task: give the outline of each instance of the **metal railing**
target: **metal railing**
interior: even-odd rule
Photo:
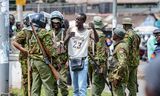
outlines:
[[[93,4],[76,4],[60,3],[54,3],[50,4],[46,3],[36,4],[38,3],[33,3],[31,4],[27,4],[24,9],[27,11],[32,11],[30,10],[37,12],[39,11],[37,10],[44,11],[50,13],[55,10],[58,10],[65,14],[73,14],[82,12],[93,13],[111,13],[112,11],[112,5],[111,3],[107,3]],[[10,8],[10,10],[14,11],[15,9],[16,8]],[[14,4],[10,4],[11,7],[14,6],[12,7],[16,6]]]
[[[157,6],[158,7],[146,8],[148,7],[144,8],[118,8],[118,13],[126,13],[139,14],[137,13],[141,14],[143,13],[144,14],[155,13],[160,12],[160,8]]]
[[[29,11],[33,11],[38,12],[38,10],[43,11],[50,13],[54,11],[54,10],[58,10],[62,12],[64,14],[73,14],[82,12],[89,13],[111,13],[112,11],[112,3],[107,3],[91,4],[86,4],[88,3],[80,4],[76,4],[60,3],[51,3],[53,4],[45,3],[40,4],[34,3],[30,4],[27,4],[24,8],[24,10]],[[145,7],[140,8],[140,7],[138,8],[134,7],[136,8],[127,8],[124,6],[119,7],[119,4],[118,6],[118,13],[132,13],[130,14],[141,13],[147,14],[151,12],[153,13],[158,12],[159,12],[160,8],[159,6],[151,7],[153,8],[148,8],[147,6]],[[10,7],[11,11],[17,10],[16,9],[16,5],[14,4],[10,4]],[[139,6],[141,6],[140,4]]]

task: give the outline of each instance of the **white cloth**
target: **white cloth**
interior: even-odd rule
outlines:
[[[84,57],[88,56],[88,49],[89,41],[91,33],[91,31],[87,29],[84,29],[84,30],[80,32],[77,28],[78,27],[74,27],[68,32],[74,32],[75,34],[75,36],[70,38],[69,40],[68,47],[68,54],[70,58],[73,58]]]

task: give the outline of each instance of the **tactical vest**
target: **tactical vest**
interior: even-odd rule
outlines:
[[[59,55],[58,54],[57,58],[55,58],[54,62],[55,64],[59,64],[64,63],[62,64],[66,63],[66,62],[68,58],[68,56],[66,48],[64,47],[67,47],[61,44],[60,45],[60,41],[64,41],[65,32],[64,34],[65,30],[66,29],[62,28],[61,29],[59,32],[58,31],[56,35],[55,30],[52,30],[50,31],[52,35],[53,46],[57,49],[56,50]]]

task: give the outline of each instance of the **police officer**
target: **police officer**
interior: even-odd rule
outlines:
[[[68,95],[67,78],[67,70],[68,66],[66,62],[67,62],[68,58],[67,52],[66,51],[63,45],[65,44],[63,44],[65,33],[65,28],[61,28],[64,26],[62,26],[63,22],[64,19],[62,14],[58,11],[53,11],[51,14],[51,28],[50,32],[52,33],[52,40],[54,43],[54,45],[53,46],[57,48],[58,57],[57,55],[56,59],[55,57],[53,61],[55,61],[54,63],[58,66],[58,70],[61,76],[59,87],[61,91],[62,96],[66,96]]]
[[[113,30],[114,34],[113,37],[114,42],[115,40],[114,48],[112,64],[113,63],[112,65],[114,65],[111,70],[109,74],[109,79],[111,83],[112,83],[114,96],[125,96],[125,87],[127,83],[128,73],[128,59],[127,61],[128,55],[128,48],[127,44],[123,41],[123,39],[125,35],[125,30],[120,28],[117,28]]]
[[[99,41],[97,43],[93,43],[95,46],[95,56],[93,52],[94,58],[97,62],[97,63],[100,68],[98,71],[98,72],[93,71],[93,75],[92,88],[92,96],[101,96],[102,93],[105,87],[105,83],[104,78],[105,80],[107,73],[106,75],[107,71],[107,57],[106,46],[107,48],[106,43],[106,35],[102,29],[104,28],[102,27],[105,27],[104,23],[102,22],[102,18],[99,16],[94,16],[93,21],[94,27],[97,32],[99,37]]]
[[[127,43],[129,47],[128,46],[129,52],[129,60],[127,61],[130,61],[128,67],[129,65],[129,78],[127,87],[129,91],[129,96],[136,96],[137,90],[138,90],[137,81],[137,68],[139,64],[140,56],[139,57],[139,52],[140,38],[132,28],[132,19],[130,18],[124,18],[122,22],[123,26],[124,30],[125,28],[126,34],[124,40]]]
[[[31,96],[40,96],[41,91],[41,87],[43,83],[43,85],[45,90],[45,96],[55,96],[57,95],[55,91],[55,86],[52,85],[54,85],[56,81],[49,67],[46,63],[42,54],[42,52],[40,48],[34,35],[32,35],[30,41],[30,46],[29,50],[24,50],[25,53],[29,52],[29,55],[31,59],[32,65],[32,74],[33,80],[32,85]],[[52,47],[53,43],[52,41],[52,37],[50,33],[46,31],[45,27],[46,27],[47,20],[44,16],[44,15],[40,13],[36,13],[30,17],[33,25],[34,25],[34,29],[35,29],[40,40],[43,45],[43,46],[48,53],[51,53],[48,55],[50,55],[49,57],[55,58],[57,56],[56,53],[55,48]]]
[[[31,37],[31,29],[29,28],[30,26],[26,23],[28,23],[30,22],[26,20],[29,19],[29,15],[27,15],[24,19],[25,22],[24,23],[25,25],[23,29],[17,33],[17,34],[13,42],[12,43],[19,51],[20,49],[19,58],[19,62],[21,63],[22,73],[22,84],[24,96],[28,96],[28,71],[27,73],[28,69],[27,62],[28,57],[27,54],[25,54],[24,50],[27,50],[29,46],[28,47],[29,43],[28,45],[29,38]]]

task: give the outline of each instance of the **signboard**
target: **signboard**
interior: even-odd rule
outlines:
[[[23,5],[21,6],[26,5],[26,0],[16,0],[16,5]]]

